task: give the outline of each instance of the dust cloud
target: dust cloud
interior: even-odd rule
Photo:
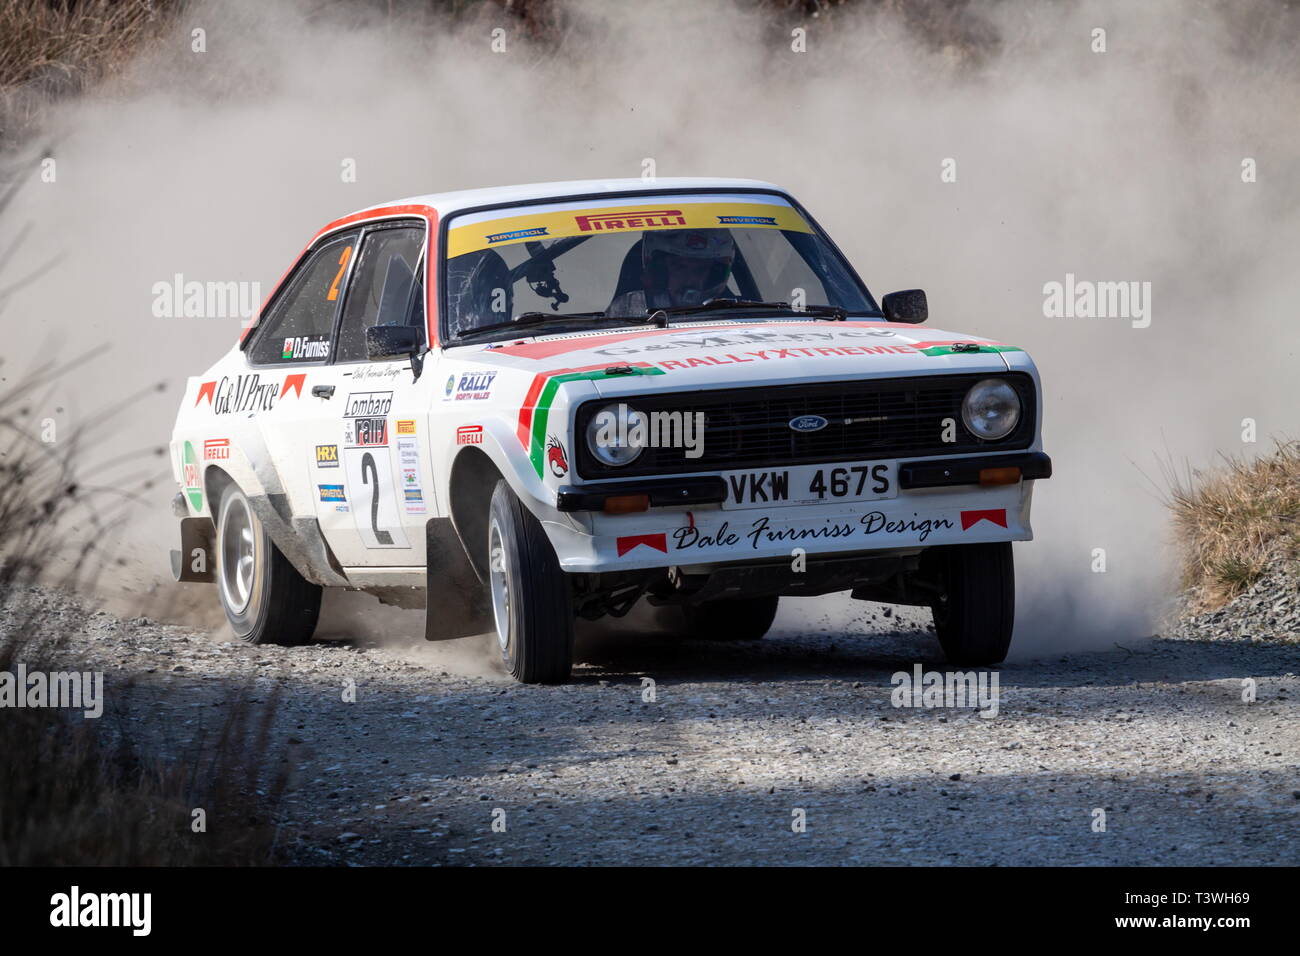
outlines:
[[[658,175],[742,176],[775,181],[797,194],[847,253],[875,293],[920,286],[929,293],[933,326],[981,334],[1028,349],[1045,382],[1044,441],[1057,473],[1035,490],[1035,542],[1016,546],[1021,602],[1014,656],[1128,642],[1150,634],[1174,584],[1174,553],[1160,496],[1160,462],[1206,467],[1218,452],[1249,454],[1294,428],[1300,377],[1295,375],[1299,156],[1298,16],[1279,3],[996,3],[966,10],[985,38],[977,57],[936,41],[894,6],[807,23],[806,52],[795,52],[791,28],[743,3],[570,4],[558,45],[531,43],[488,7],[468,25],[417,28],[356,13],[311,14],[308,4],[243,2],[197,5],[162,49],[110,86],[53,112],[47,137],[16,158],[8,175],[28,180],[5,215],[1,246],[29,223],[12,275],[23,275],[58,257],[58,266],[12,294],[0,318],[7,378],[38,359],[80,350],[93,354],[38,400],[69,427],[137,391],[142,396],[100,433],[86,464],[134,456],[133,507],[110,583],[120,600],[171,604],[162,613],[183,618],[217,607],[209,589],[171,585],[166,562],[173,532],[165,448],[185,376],[201,370],[237,339],[239,320],[154,318],[152,285],[178,274],[201,281],[259,281],[264,296],[320,224],[365,205],[419,193],[520,182],[642,175],[649,159]],[[1045,283],[1085,281],[1151,283],[1149,327],[1125,318],[1045,318]],[[839,627],[860,628],[864,611],[845,598],[834,614]],[[47,143],[58,166],[56,183],[40,182],[38,162]],[[1259,444],[1242,444],[1245,418],[1255,420]],[[492,29],[506,27],[506,52],[492,52]],[[206,53],[191,52],[192,29],[205,30]],[[1256,161],[1257,182],[1242,182],[1245,159]],[[341,177],[344,162],[355,161],[356,182]]]

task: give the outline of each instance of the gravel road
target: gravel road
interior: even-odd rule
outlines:
[[[485,640],[432,645],[413,639],[384,644],[342,638],[301,648],[251,647],[230,640],[228,632],[118,619],[100,610],[67,644],[68,659],[104,671],[108,700],[128,699],[126,726],[176,745],[203,728],[214,729],[240,684],[261,704],[277,698],[275,739],[289,751],[294,778],[282,809],[282,843],[297,862],[320,864],[1243,864],[1294,864],[1300,861],[1300,683],[1296,642],[1255,640],[1240,629],[1010,664],[1000,670],[1000,707],[992,719],[970,708],[902,709],[891,705],[891,675],[914,667],[943,670],[936,643],[918,620],[874,609],[855,635],[812,625],[778,628],[761,643],[741,646],[682,641],[660,634],[582,635],[573,683],[556,687],[516,686],[490,665]],[[52,625],[74,613],[71,599],[49,591],[29,594]],[[1244,678],[1256,681],[1256,701],[1243,702]],[[356,701],[342,700],[351,681]]]

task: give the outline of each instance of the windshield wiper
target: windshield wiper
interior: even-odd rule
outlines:
[[[824,318],[836,321],[844,321],[849,311],[840,307],[828,305],[807,305],[800,310],[785,302],[723,299],[715,298],[699,305],[669,307],[652,310],[646,314],[649,319],[660,313],[666,316],[681,315],[703,312],[736,309],[761,309],[785,312],[794,315],[808,315],[815,318]]]
[[[531,328],[555,322],[577,319],[607,318],[603,311],[568,313],[547,313],[534,311],[523,313],[509,320],[478,327],[459,333],[456,338],[462,340],[475,337],[481,334],[511,329]]]

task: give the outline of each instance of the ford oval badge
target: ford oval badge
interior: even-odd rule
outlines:
[[[827,419],[823,417],[815,415],[803,415],[790,420],[789,427],[796,432],[807,433],[818,431],[826,427],[829,423]]]

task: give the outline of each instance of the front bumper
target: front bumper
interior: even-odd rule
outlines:
[[[903,489],[896,498],[863,502],[723,510],[718,504],[665,508],[630,514],[586,513],[584,521],[547,522],[545,526],[564,571],[580,573],[717,565],[760,559],[791,558],[798,548],[810,555],[868,552],[913,551],[940,545],[1031,540],[1029,517],[1033,480],[1022,480],[1017,483],[991,486],[967,485]]]
[[[723,478],[715,475],[674,478],[647,478],[563,488],[557,494],[557,510],[567,513],[604,510],[609,499],[645,496],[650,507],[715,504],[726,500],[726,486]],[[1000,483],[987,480],[987,472],[1016,469],[1017,480],[1036,480],[1052,477],[1052,464],[1049,456],[1041,452],[1015,453],[934,460],[906,461],[898,465],[899,487],[906,490],[923,488]]]

